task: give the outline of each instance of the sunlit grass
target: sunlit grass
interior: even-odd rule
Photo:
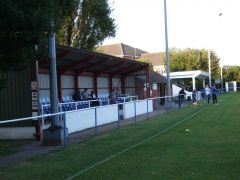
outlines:
[[[64,179],[71,177],[75,174],[77,179],[239,179],[240,155],[240,135],[239,131],[240,125],[239,116],[240,94],[227,94],[219,98],[220,106],[211,104],[207,105],[204,102],[197,106],[189,106],[145,121],[139,122],[135,125],[131,125],[87,140],[77,144],[69,146],[65,149],[59,150],[47,155],[37,157],[9,167],[1,168],[0,173],[1,179],[43,179]]]

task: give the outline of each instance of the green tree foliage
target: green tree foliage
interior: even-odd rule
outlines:
[[[101,44],[105,38],[115,36],[116,27],[115,20],[111,17],[112,9],[110,8],[107,0],[78,0],[77,4],[65,21],[63,26],[59,30],[57,34],[57,40],[59,44],[80,48],[93,50],[95,46]]]
[[[64,18],[72,8],[75,0],[20,0],[22,1],[14,0],[1,0],[0,3],[0,70],[3,71],[20,69],[22,68],[31,61],[36,59],[34,49],[35,44],[46,43],[50,30],[50,17],[53,17],[53,13],[54,15],[57,29],[60,25]]]
[[[171,49],[170,52],[170,67],[171,71],[185,71],[198,70],[202,70],[208,72],[208,51],[204,49],[198,50],[200,49],[191,49],[187,48],[189,49]],[[212,77],[218,79],[219,79],[220,73],[219,63],[219,59],[216,54],[212,50],[211,53],[211,57],[210,55],[211,63],[211,67]]]
[[[223,73],[224,81],[235,81],[240,82],[240,67],[238,66],[233,66],[231,67],[224,70],[223,69]]]
[[[149,61],[151,60],[145,57],[141,57],[136,60],[138,61],[146,63],[149,63],[150,70],[153,70],[153,65],[151,61]]]

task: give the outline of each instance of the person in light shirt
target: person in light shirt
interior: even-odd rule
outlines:
[[[207,103],[209,104],[210,97],[211,91],[211,90],[208,85],[206,85],[205,90]]]

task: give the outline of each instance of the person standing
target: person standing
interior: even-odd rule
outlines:
[[[74,101],[80,101],[81,97],[80,93],[78,89],[75,89],[75,91],[72,97]]]
[[[195,88],[192,93],[192,104],[197,105],[197,93]]]
[[[217,101],[217,90],[214,84],[211,89],[212,96],[213,102],[213,104],[218,104]]]
[[[88,89],[86,88],[85,87],[83,92],[82,90],[81,97],[82,95],[82,100],[88,100],[89,98]]]
[[[208,85],[206,85],[205,90],[207,103],[209,104],[210,97],[211,91]]]
[[[181,108],[181,105],[185,95],[186,95],[184,88],[182,88],[179,92],[178,96],[179,100],[179,108]]]
[[[108,99],[109,97],[109,103],[112,104],[116,104],[116,91],[114,88],[110,93]]]
[[[205,87],[202,87],[201,91],[200,89],[201,94],[201,98],[204,99],[205,99],[206,95],[205,97]]]

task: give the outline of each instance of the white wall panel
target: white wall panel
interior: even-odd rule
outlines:
[[[134,102],[127,102],[129,103],[124,103],[123,106],[123,115],[124,119],[127,119],[135,116],[135,111]]]
[[[71,133],[83,130],[88,128],[95,127],[95,109],[86,109],[77,111],[70,112],[66,112],[66,126],[68,129],[68,133]]]
[[[98,88],[109,88],[109,78],[107,77],[98,77],[97,80]]]
[[[62,75],[61,78],[61,87],[64,88],[74,88],[74,76],[66,75]]]
[[[72,96],[74,93],[74,89],[62,89],[62,96]]]
[[[147,113],[147,100],[143,100],[141,101],[136,101],[136,114],[138,115],[142,114]],[[148,100],[148,112],[152,112],[153,110],[153,104],[152,100]]]
[[[39,87],[40,89],[45,88],[50,88],[49,75],[50,74],[39,74]]]
[[[35,133],[35,127],[1,127],[0,130],[0,138],[1,140],[8,139],[8,140],[11,139],[15,140],[18,139],[32,139],[35,137],[33,136]]]
[[[94,85],[94,81],[93,77],[87,76],[79,76],[78,79],[78,84],[79,88],[84,88],[93,89]]]
[[[97,108],[97,118],[98,116],[97,123],[99,125],[101,125],[113,122],[118,121],[118,105],[116,104],[113,105],[100,107],[101,108]]]
[[[98,90],[98,95],[108,97],[109,93],[109,78],[107,77],[99,77],[97,78]]]
[[[40,88],[39,93],[39,97],[46,96],[50,97],[50,89],[46,90],[41,90]]]
[[[112,78],[112,84],[114,88],[121,88],[121,79],[119,78]]]
[[[108,97],[110,92],[109,93],[109,89],[98,89],[98,97]]]
[[[50,94],[50,85],[49,78],[49,74],[39,74],[38,78],[39,82],[39,97],[46,96],[48,96],[49,98]]]

